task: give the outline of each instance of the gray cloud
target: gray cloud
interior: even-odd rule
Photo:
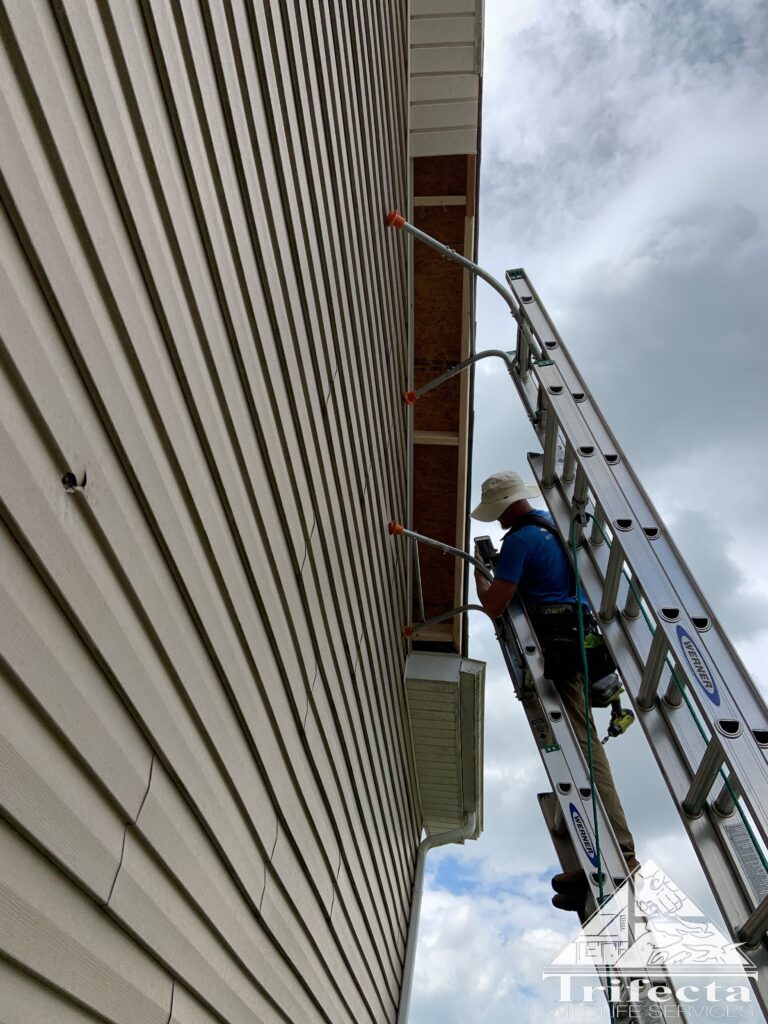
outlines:
[[[757,674],[768,658],[768,547],[761,513],[768,503],[764,442],[768,427],[765,285],[768,275],[768,14],[764,0],[592,0],[532,0],[519,4],[487,0],[480,242],[482,264],[500,278],[507,267],[525,266],[620,442],[653,499],[714,610]],[[556,863],[534,794],[546,786],[545,775],[487,622],[474,616],[469,652],[488,661],[486,729],[485,832],[478,842],[433,853],[414,1012],[416,1024],[551,1020],[550,993],[537,978],[551,945],[575,928],[575,918],[552,911],[548,878]],[[642,858],[654,857],[706,911],[717,917],[712,898],[639,724],[607,747],[616,780]],[[503,467],[526,472],[525,453],[538,444],[504,370],[487,362],[477,367],[473,498],[483,478]],[[478,348],[514,348],[513,323],[498,297],[481,287],[478,293]],[[475,895],[442,888],[440,862],[454,861]],[[476,532],[499,536],[498,528],[476,525]]]

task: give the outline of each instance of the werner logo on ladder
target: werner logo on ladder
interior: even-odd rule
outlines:
[[[554,528],[571,559],[576,585],[572,601],[533,594],[529,610],[517,598],[526,594],[525,564],[518,568],[521,540],[504,539],[497,580],[492,574],[492,550],[485,549],[475,558],[391,522],[390,532],[446,551],[476,566],[482,605],[468,605],[429,620],[430,624],[476,608],[492,616],[504,658],[550,780],[552,792],[538,797],[563,867],[584,872],[574,885],[588,912],[600,906],[621,881],[635,848],[609,774],[600,779],[598,764],[605,756],[587,728],[586,764],[578,720],[592,701],[576,697],[578,671],[564,673],[575,693],[570,707],[563,695],[570,684],[554,680],[562,636],[572,637],[574,618],[550,627],[547,605],[574,604],[584,676],[589,677],[589,646],[603,637],[734,940],[743,944],[758,971],[753,987],[764,1013],[768,1008],[768,708],[701,593],[601,413],[523,269],[507,271],[506,286],[471,261],[426,234],[392,210],[386,226],[403,229],[485,281],[504,299],[517,325],[517,349],[480,351],[403,398],[410,404],[481,359],[500,358],[522,402],[543,451],[527,457],[552,521],[525,527],[531,537]],[[501,491],[513,481],[499,474],[486,483],[490,521],[533,494]],[[611,725],[616,736],[633,720],[623,708]],[[418,632],[419,624],[405,628],[406,635]],[[600,631],[590,632],[593,614]]]

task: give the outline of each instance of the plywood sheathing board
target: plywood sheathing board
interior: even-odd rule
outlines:
[[[456,518],[456,497],[458,462],[458,447],[444,445],[415,445],[414,450],[414,520],[417,530],[444,543],[455,544]],[[424,594],[425,617],[430,618],[452,609],[456,569],[455,558],[422,545],[419,551]],[[413,621],[419,621],[418,597],[414,592]],[[452,623],[444,631],[450,640],[453,630]]]
[[[459,155],[418,158],[414,160],[413,179],[415,196],[428,196],[453,195],[466,196],[468,155],[464,154]]]
[[[414,247],[414,382],[417,389],[461,360],[463,293],[463,269],[424,244]],[[416,430],[459,431],[460,382],[457,377],[421,398],[415,407],[414,426]],[[458,251],[463,251],[465,235],[465,206],[417,207],[414,212],[416,226]]]
[[[414,414],[415,444],[414,459],[414,527],[417,531],[455,546],[464,547],[469,407],[469,378],[465,373],[418,400]],[[418,388],[470,354],[470,275],[428,247],[418,244],[414,249],[414,383]],[[414,193],[419,199],[414,208],[414,221],[421,229],[465,255],[473,257],[476,159],[472,154],[414,159]],[[421,570],[426,618],[449,611],[463,600],[463,566],[458,561],[429,549],[421,549]],[[461,650],[461,618],[457,618],[419,633],[419,641],[440,642]],[[414,621],[419,619],[418,596],[413,594]]]

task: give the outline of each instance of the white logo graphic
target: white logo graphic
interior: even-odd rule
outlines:
[[[733,943],[668,876],[654,861],[646,861],[593,915],[574,938],[556,955],[543,972],[543,978],[561,978],[561,993],[572,989],[568,977],[604,975],[627,981],[641,977],[651,982],[656,980],[670,984],[670,978],[681,979],[706,978],[745,984],[745,977],[757,977],[757,968],[740,949],[741,943]],[[676,994],[686,991],[685,985]]]

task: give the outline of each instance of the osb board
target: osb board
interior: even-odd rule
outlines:
[[[463,291],[463,269],[447,260],[430,247],[422,245],[414,247],[414,381],[417,388],[457,363],[461,358]],[[457,431],[459,427],[460,388],[458,378],[448,382],[424,397],[416,404],[414,424],[416,430]],[[464,248],[465,216],[463,207],[417,207],[414,214],[416,226],[460,252]]]
[[[415,445],[414,453],[414,530],[432,538],[456,546],[456,516],[458,465],[458,448],[450,446],[434,445]],[[463,570],[455,558],[422,545],[419,551],[426,618],[448,611],[454,606],[456,573]],[[418,601],[414,579],[413,621],[419,618]]]
[[[466,195],[467,179],[467,164],[469,157],[465,154],[460,155],[420,157],[414,159],[413,166],[414,195],[421,196],[456,195]]]

